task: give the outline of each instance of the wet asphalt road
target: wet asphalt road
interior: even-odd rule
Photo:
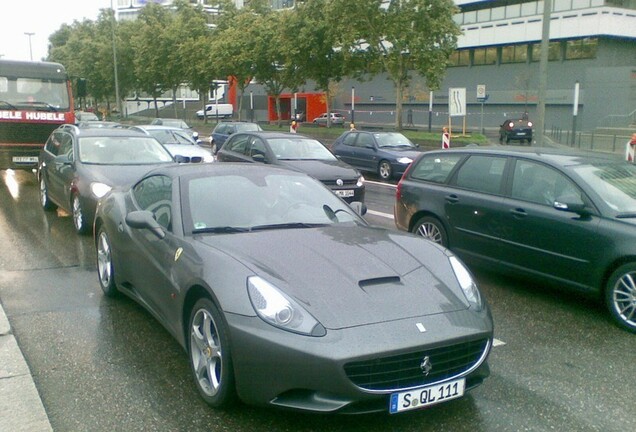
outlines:
[[[496,338],[505,344],[495,347],[490,356],[491,378],[464,398],[424,410],[399,415],[325,416],[243,406],[225,411],[211,410],[201,401],[191,380],[186,353],[150,315],[127,298],[111,300],[102,296],[95,270],[95,254],[91,238],[77,236],[67,215],[43,212],[39,206],[36,181],[32,173],[18,172],[14,177],[0,170],[0,299],[30,368],[54,431],[438,431],[628,431],[636,429],[636,337],[615,327],[599,303],[568,292],[557,292],[532,282],[515,280],[488,273],[486,269],[474,269],[482,290],[491,307],[496,325]],[[391,186],[367,184],[368,221],[394,229],[390,218],[393,194]]]

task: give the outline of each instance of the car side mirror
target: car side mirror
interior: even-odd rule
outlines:
[[[265,163],[267,162],[267,160],[264,154],[259,154],[261,153],[252,155],[252,158],[254,162]]]
[[[61,154],[63,155],[59,155],[54,158],[55,163],[64,165],[68,165],[72,163],[72,161],[67,154]]]
[[[582,217],[589,216],[591,213],[589,208],[584,203],[579,201],[577,202],[572,202],[562,201],[557,199],[554,203],[553,207],[558,210],[563,211],[567,211],[575,213]]]
[[[354,201],[349,204],[350,207],[360,216],[364,216],[367,212],[367,208],[366,204],[363,203],[358,201]]]
[[[125,220],[127,225],[132,228],[137,229],[147,229],[151,231],[158,239],[163,239],[165,236],[165,232],[162,227],[154,218],[152,213],[148,211],[134,211],[127,214]]]

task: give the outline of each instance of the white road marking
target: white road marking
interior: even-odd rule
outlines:
[[[366,214],[370,214],[376,216],[382,217],[393,220],[394,219],[394,215],[368,209]]]
[[[503,346],[507,344],[506,343],[498,339],[494,338],[493,343],[493,347]]]

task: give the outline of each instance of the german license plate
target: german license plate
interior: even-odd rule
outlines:
[[[336,190],[335,192],[337,196],[345,198],[348,197],[353,197],[354,195],[354,191],[352,190]]]
[[[37,163],[38,161],[38,157],[36,156],[14,156],[11,160],[15,163]]]
[[[460,379],[436,385],[418,388],[412,390],[391,394],[389,410],[391,414],[425,407],[457,398],[463,396],[465,389],[465,378]]]
[[[520,136],[524,136],[527,134],[524,132],[518,132],[517,135]]]

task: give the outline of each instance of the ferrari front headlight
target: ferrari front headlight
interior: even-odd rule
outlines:
[[[449,259],[451,266],[462,290],[467,300],[471,307],[478,311],[483,308],[483,304],[480,292],[470,272],[460,260],[456,256],[451,256]]]
[[[248,277],[247,283],[249,298],[258,316],[268,323],[283,330],[310,336],[325,336],[326,330],[314,317],[295,301],[277,288],[259,276]]]

